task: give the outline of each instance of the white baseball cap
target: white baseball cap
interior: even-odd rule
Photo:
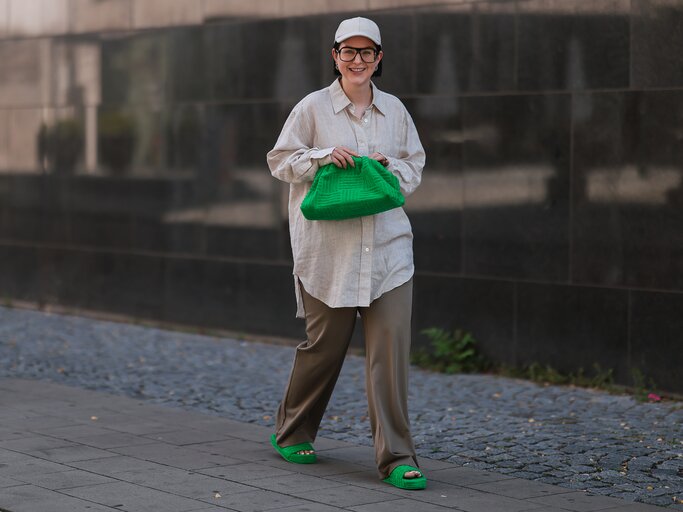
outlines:
[[[361,17],[347,19],[341,22],[335,34],[335,42],[340,43],[349,38],[356,36],[363,36],[373,41],[376,45],[381,45],[381,37],[379,28],[376,23],[369,19]]]

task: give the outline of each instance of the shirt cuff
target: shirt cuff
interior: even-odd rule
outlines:
[[[384,156],[385,156],[387,163],[386,167],[388,170],[392,170],[396,169],[396,165],[394,163],[397,159],[383,155]]]
[[[335,148],[334,147],[313,151],[310,157],[318,160],[318,166],[321,167],[326,165],[332,163],[332,159],[331,154]]]
[[[320,159],[324,158],[328,156],[333,152],[335,148],[331,147],[332,148],[328,148],[312,151],[310,155],[311,158]]]

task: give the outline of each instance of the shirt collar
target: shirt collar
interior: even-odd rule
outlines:
[[[346,95],[340,84],[340,80],[336,79],[329,87],[334,113],[337,114],[350,105],[351,101]],[[373,100],[370,106],[374,106],[382,115],[386,115],[386,107],[382,91],[378,90],[376,86],[371,81],[371,86],[373,94]]]

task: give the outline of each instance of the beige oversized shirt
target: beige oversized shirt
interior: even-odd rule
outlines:
[[[389,170],[398,177],[403,194],[408,197],[420,183],[425,155],[412,119],[399,99],[378,89],[372,83],[373,101],[360,119],[353,115],[353,105],[342,89],[339,80],[335,80],[329,87],[309,94],[293,108],[274,147],[266,156],[272,176],[290,184],[289,203],[289,222],[293,259],[298,318],[305,316],[298,281],[308,293],[331,307],[368,306],[374,299],[408,281],[414,273],[411,226],[403,208],[397,208],[375,215],[336,221],[309,221],[302,216],[300,206],[319,167],[331,162],[330,155],[336,146],[346,146],[364,157],[378,151],[387,157]]]

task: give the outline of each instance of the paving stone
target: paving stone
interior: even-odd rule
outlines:
[[[20,457],[11,459],[4,458],[0,458],[0,477],[19,477],[28,474],[42,474],[60,472],[71,469],[64,465],[23,454],[16,454]]]
[[[4,428],[0,427],[0,442],[24,438],[27,437],[32,437],[35,435],[30,432],[25,430],[21,430],[10,428]]]
[[[529,471],[516,471],[510,474],[514,476],[514,477],[522,479],[532,480],[536,480],[541,477],[538,473]]]
[[[111,478],[89,472],[78,470],[69,470],[53,473],[25,474],[17,477],[23,483],[27,483],[51,490],[57,490],[80,486],[114,482]]]
[[[154,443],[137,446],[118,448],[113,448],[112,451],[117,453],[172,466],[184,469],[201,469],[218,466],[223,466],[240,463],[244,461],[220,455],[215,455],[195,450],[185,447],[181,447],[159,443]]]
[[[429,480],[435,480],[456,485],[468,486],[490,482],[494,482],[506,480],[513,478],[512,476],[492,472],[466,468],[456,467],[448,469],[432,471],[427,475]]]
[[[594,496],[578,492],[571,492],[556,495],[536,498],[531,498],[527,501],[534,503],[544,505],[557,506],[571,511],[586,512],[624,506],[624,501],[614,498],[602,496]]]
[[[71,468],[81,469],[95,473],[108,476],[114,476],[120,473],[138,470],[155,471],[162,469],[167,466],[153,462],[126,456],[115,456],[102,459],[98,459],[70,462],[67,465]]]
[[[221,497],[243,492],[252,491],[251,487],[238,483],[227,481],[223,479],[215,478],[209,476],[193,474],[187,476],[181,480],[167,480],[158,476],[147,480],[148,483],[143,484],[152,488],[174,494],[207,502],[214,502],[218,503],[217,496],[220,495]],[[119,476],[128,481],[129,475],[125,474]],[[142,484],[139,480],[135,484]]]
[[[153,443],[154,441],[145,437],[136,436],[131,434],[118,432],[109,432],[99,435],[85,436],[78,438],[78,442],[82,444],[103,449],[118,448],[132,446],[136,446]]]
[[[13,512],[111,512],[111,509],[86,500],[77,499],[54,491],[31,485],[23,485],[3,489],[2,493],[0,493],[0,508]]]
[[[101,459],[116,456],[116,454],[111,452],[88,446],[78,445],[66,447],[40,450],[30,452],[28,454],[41,458],[55,462],[71,462],[95,459]]]
[[[0,477],[0,488],[9,487],[18,485],[22,485],[26,482],[15,479],[4,477]]]
[[[419,512],[444,512],[454,509],[433,504],[425,503],[421,503],[418,509],[414,501],[409,499],[400,499],[381,503],[376,503],[350,507],[347,509],[356,512],[415,512],[419,510]]]
[[[443,460],[438,460],[421,457],[418,457],[419,468],[424,470],[428,472],[441,470],[442,469],[449,469],[454,467],[454,463]]]
[[[77,426],[82,424],[70,417],[54,416],[47,416],[43,414],[40,414],[40,418],[39,427],[37,428],[35,417],[31,418],[27,418],[19,420],[7,421],[3,419],[3,425],[22,430],[28,434],[30,432],[36,432],[41,433],[41,430],[46,429],[52,429],[62,427]]]
[[[363,488],[377,490],[384,492],[392,492],[392,488],[380,480],[376,470],[372,469],[366,469],[361,471],[357,471],[340,474],[325,476],[325,479],[337,482],[341,485],[352,485]]]
[[[458,497],[457,501],[454,505],[458,510],[462,510],[468,512],[518,512],[526,510],[532,510],[538,506],[538,504],[533,503],[528,500],[521,500],[493,494],[486,492],[476,492],[470,489],[473,493],[466,496]]]
[[[389,493],[372,490],[349,485],[343,486],[308,491],[304,494],[306,499],[337,507],[351,507],[351,506],[383,502],[400,498]]]
[[[77,446],[76,444],[68,441],[42,436],[32,436],[34,437],[29,437],[0,442],[0,448],[27,454],[34,452],[56,448],[69,447]]]
[[[176,495],[124,482],[117,482],[104,484],[86,486],[61,490],[62,493],[128,512],[139,512],[143,510],[162,510],[166,512],[183,512],[201,507],[196,501]]]
[[[481,494],[479,491],[465,487],[461,487],[437,481],[428,481],[427,488],[418,492],[410,490],[401,489],[385,484],[381,490],[386,493],[391,494],[404,499],[410,499],[417,502],[428,503],[450,508],[455,507],[462,499],[472,497]],[[418,509],[422,505],[416,505]]]
[[[495,463],[496,467],[503,468],[508,468],[512,469],[517,470],[521,469],[525,467],[525,464],[515,459],[511,460],[505,460]]]
[[[91,424],[84,424],[80,423],[76,424],[71,423],[66,425],[50,426],[43,425],[42,416],[38,426],[35,425],[35,420],[33,420],[34,425],[29,430],[44,437],[48,437],[70,441],[80,441],[83,437],[100,435],[114,432]]]
[[[571,489],[567,489],[552,485],[531,481],[514,478],[505,480],[469,485],[470,488],[482,491],[518,499],[522,499],[546,496],[564,493],[572,492]]]
[[[339,487],[345,485],[337,481],[320,478],[309,475],[304,479],[299,475],[294,474],[255,480],[250,480],[249,485],[257,488],[295,495],[298,493],[303,494],[320,489],[335,487]]]
[[[267,428],[254,424],[237,423],[220,418],[221,425],[218,427],[228,433],[231,437],[258,442],[262,442],[269,439],[272,432],[271,428]],[[210,430],[216,428],[216,424],[212,425],[218,418],[210,418],[210,422],[203,426],[201,422],[194,423],[192,427],[200,430],[205,429]],[[207,421],[205,418],[203,421]]]
[[[375,466],[374,459],[374,450],[370,447],[357,446],[352,448],[338,448],[324,451],[324,455],[328,458],[345,461],[366,466]]]
[[[315,447],[317,451],[322,452],[325,450],[340,448],[349,448],[355,446],[353,443],[348,442],[334,439],[324,438],[317,438],[315,442]]]
[[[109,417],[105,416],[98,416],[100,424],[112,430],[138,435],[163,433],[175,430],[174,426],[169,425],[149,420],[141,420],[137,417],[130,415],[117,415],[113,414]]]
[[[216,501],[217,504],[230,510],[235,510],[241,512],[257,512],[286,507],[308,506],[312,502],[287,495],[263,490],[247,492],[227,496],[223,496]]]
[[[567,509],[565,509],[554,507],[546,506],[542,506],[539,508],[535,507],[529,510],[533,512],[567,512]]]
[[[247,440],[237,439],[195,444],[191,447],[197,451],[223,455],[238,458],[244,457],[251,458],[255,456],[260,456],[264,454],[273,455],[274,451],[270,444],[267,445],[263,442],[259,443]]]
[[[243,463],[238,465],[217,467],[199,470],[199,473],[212,476],[226,480],[248,482],[248,481],[274,477],[291,475],[296,474],[293,472],[261,464],[253,463]]]
[[[253,462],[289,471],[294,471],[299,474],[318,476],[331,476],[357,472],[363,467],[349,462],[330,459],[320,456],[316,464],[302,465],[293,464],[283,460],[279,455],[275,455],[271,450],[266,456],[260,457],[248,458],[244,460],[253,460]]]
[[[527,464],[524,468],[525,471],[528,472],[540,474],[546,474],[554,468],[550,466],[545,464]]]
[[[202,443],[213,443],[229,439],[235,441],[235,437],[228,435],[225,431],[221,433],[210,433],[202,430],[194,429],[186,429],[184,430],[160,433],[145,436],[151,440],[153,440],[180,446],[187,445],[192,445]]]
[[[205,504],[200,506],[203,508],[187,510],[182,512],[225,512],[226,508],[221,507],[217,506],[213,506],[205,505]]]
[[[291,507],[280,508],[276,509],[272,509],[273,512],[337,512],[343,510],[337,507],[326,505],[319,503],[301,503],[301,504]]]
[[[542,477],[534,481],[553,485],[560,485],[564,483],[565,479],[560,477],[548,476],[544,477]]]
[[[196,499],[209,499],[217,492],[223,495],[254,490],[246,485],[191,471],[165,466],[160,466],[152,470],[148,469],[138,469],[116,473],[116,479]]]
[[[571,465],[566,468],[571,472],[574,473],[592,473],[597,471],[597,468],[595,466],[579,465]]]
[[[642,503],[634,503],[632,504],[623,504],[612,508],[600,509],[602,512],[661,512],[664,510],[660,507],[659,507]]]

